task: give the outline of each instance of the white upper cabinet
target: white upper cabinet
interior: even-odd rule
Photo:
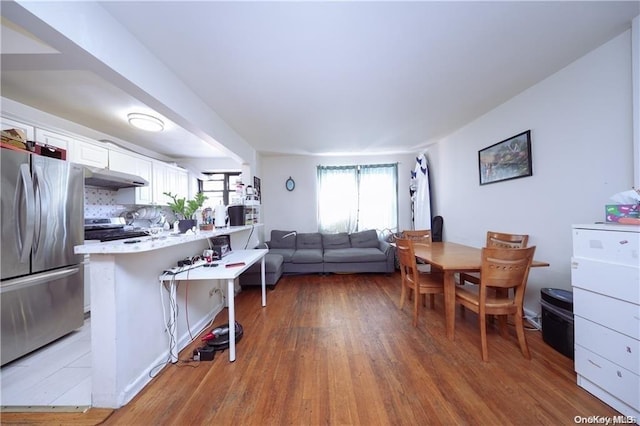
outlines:
[[[26,140],[32,141],[35,140],[35,127],[24,123],[3,117],[1,117],[1,122],[2,130],[17,129],[23,131],[26,138]]]
[[[109,169],[139,176],[147,180],[150,184],[145,187],[127,188],[119,189],[116,198],[118,203],[126,205],[167,205],[170,200],[163,192],[169,192],[177,194],[179,198],[189,198],[189,174],[185,169],[137,154],[115,149],[108,148],[90,140],[69,136],[5,117],[1,117],[2,130],[17,129],[23,131],[27,140],[57,147],[66,150],[66,160],[76,163],[92,167]]]
[[[158,162],[153,162],[153,180],[154,184],[153,189],[153,200],[154,204],[161,205],[167,205],[169,198],[162,193],[166,191],[171,191],[167,182],[167,175],[166,171],[167,167],[164,163]]]
[[[70,148],[67,158],[72,162],[89,166],[100,168],[107,168],[109,163],[109,153],[107,148],[84,142],[75,140]]]
[[[35,140],[36,142],[57,147],[65,150],[68,152],[75,141],[69,136],[64,135],[47,130],[36,128],[35,131]]]
[[[36,127],[31,125],[7,118],[2,117],[2,130],[13,129],[17,129],[23,131],[27,140],[41,143],[58,147],[66,150],[66,159],[72,162],[89,166],[104,168],[108,166],[108,150],[104,147],[81,141],[65,135]]]
[[[109,168],[115,171],[119,171],[139,176],[145,179],[149,182],[149,186],[132,188],[126,188],[118,190],[117,201],[122,204],[130,204],[151,205],[153,202],[153,192],[152,188],[153,184],[153,176],[152,161],[146,158],[118,151],[109,150]]]
[[[178,167],[173,166],[160,162],[153,162],[153,182],[154,180],[153,197],[154,203],[160,205],[166,205],[172,200],[163,193],[169,192],[175,195],[177,194],[178,198],[188,198],[188,172]]]
[[[191,194],[189,192],[189,173],[185,170],[180,169],[176,171],[177,179],[177,192],[181,197],[192,198]]]

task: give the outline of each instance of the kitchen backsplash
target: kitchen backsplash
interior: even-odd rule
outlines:
[[[109,189],[95,187],[89,186],[85,186],[84,195],[84,218],[100,218],[117,217],[128,209],[125,206],[117,204],[116,199],[117,191]]]
[[[84,195],[84,218],[107,218],[123,216],[127,212],[136,212],[135,220],[132,224],[135,226],[147,227],[158,223],[163,224],[165,217],[171,224],[176,219],[174,215],[168,207],[156,207],[142,206],[122,205],[117,203],[117,190],[113,190],[104,188],[89,186],[85,186]]]

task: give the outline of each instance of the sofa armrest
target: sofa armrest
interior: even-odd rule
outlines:
[[[391,273],[395,271],[395,264],[396,252],[395,247],[388,242],[380,239],[380,243],[379,247],[382,252],[386,255],[386,272]]]
[[[379,248],[385,255],[389,256],[390,252],[394,251],[393,250],[393,246],[388,242],[383,240],[379,240]]]

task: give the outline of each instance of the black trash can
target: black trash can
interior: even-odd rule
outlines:
[[[557,351],[574,360],[574,328],[573,305],[573,295],[571,291],[549,288],[543,288],[541,291],[542,323],[542,333],[543,341],[552,347]]]
[[[232,226],[241,226],[245,225],[245,205],[231,205],[228,207],[229,225]]]

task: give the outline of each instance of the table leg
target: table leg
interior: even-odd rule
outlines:
[[[454,340],[455,320],[455,275],[454,271],[444,270],[444,293],[445,313],[446,335],[450,340]]]
[[[263,256],[261,260],[261,279],[262,301],[262,306],[265,307],[266,305],[266,274],[265,257],[267,256]]]
[[[235,330],[235,301],[234,303],[235,288],[234,279],[228,279],[227,297],[228,311],[229,333],[229,361],[231,362],[235,361],[236,357],[236,350],[235,345],[236,341]]]
[[[177,319],[178,315],[177,310],[177,282],[173,279],[170,284],[170,293],[169,297],[170,299],[169,307],[170,313],[170,319],[169,321],[170,325],[169,336],[170,344],[169,342],[170,359],[172,363],[177,363],[178,359],[177,346],[178,346],[177,325]]]

